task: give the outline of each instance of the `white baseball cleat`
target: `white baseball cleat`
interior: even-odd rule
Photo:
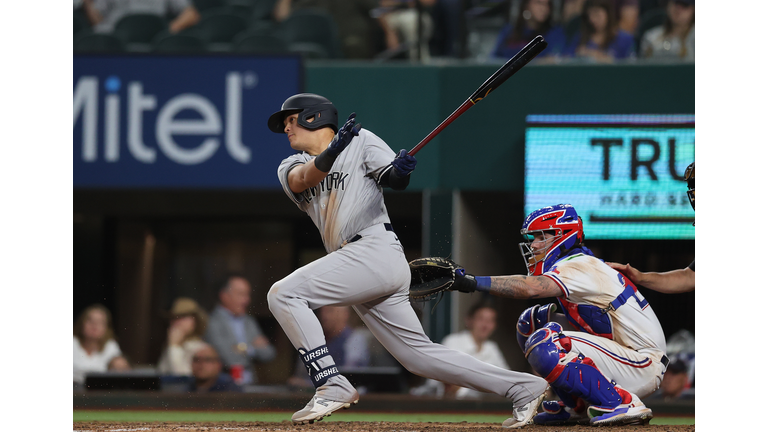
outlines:
[[[513,416],[502,423],[502,427],[505,428],[517,429],[533,423],[533,417],[536,415],[538,407],[544,398],[546,393],[546,391],[525,405],[513,408]]]
[[[348,402],[343,402],[326,399],[318,395],[314,395],[307,405],[301,410],[293,414],[291,420],[293,424],[311,424],[322,419],[327,416],[340,409],[348,409],[352,405],[357,404],[359,400],[359,395],[355,390],[354,399]]]

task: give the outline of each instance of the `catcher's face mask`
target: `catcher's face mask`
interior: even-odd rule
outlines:
[[[523,224],[521,231],[525,241],[519,245],[527,266],[529,276],[536,276],[540,275],[555,263],[559,257],[573,248],[582,244],[584,238],[582,222],[572,205],[567,204],[560,204],[536,210],[527,216]]]
[[[521,230],[524,240],[523,242],[519,243],[519,247],[527,266],[529,276],[537,276],[543,274],[543,263],[548,254],[551,249],[563,236],[561,228],[556,230],[533,230],[531,231]]]

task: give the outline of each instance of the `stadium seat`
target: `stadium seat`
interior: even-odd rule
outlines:
[[[76,36],[82,32],[87,32],[91,30],[90,24],[81,14],[75,13],[73,17],[73,36]]]
[[[251,34],[247,33],[238,37],[234,42],[234,51],[239,52],[243,52],[267,54],[285,53],[289,52],[289,48],[283,39],[269,34]]]
[[[566,23],[565,30],[566,37],[569,43],[574,37],[577,37],[580,29],[582,20],[581,16],[577,16],[572,18]]]
[[[209,9],[215,8],[222,7],[226,5],[226,0],[192,0],[195,7],[201,14]]]
[[[152,50],[155,52],[168,53],[198,53],[206,51],[206,45],[204,41],[197,37],[189,35],[177,35],[161,35],[154,41]]]
[[[331,58],[325,47],[319,44],[311,42],[295,42],[288,45],[289,52],[299,54],[306,59],[314,60]]]
[[[87,34],[74,40],[74,52],[79,53],[97,53],[120,52],[125,51],[125,46],[121,39],[109,34]]]
[[[241,16],[247,19],[250,18],[256,3],[261,3],[254,0],[226,0],[226,6],[229,10],[229,13],[236,15]]]
[[[657,26],[663,25],[667,15],[665,8],[655,8],[647,11],[642,14],[639,19],[639,22],[635,39],[636,44],[635,48],[640,56],[640,49],[642,38],[645,32]]]
[[[295,11],[281,23],[276,31],[277,35],[285,40],[289,45],[303,42],[319,44],[323,47],[329,58],[343,58],[337,27],[331,15],[324,11],[315,9],[304,9]]]
[[[277,25],[271,21],[263,20],[256,20],[251,22],[247,30],[247,34],[250,35],[263,34],[276,35]]]
[[[272,13],[276,0],[251,0],[253,4],[252,13],[252,18],[255,20],[272,20]]]
[[[116,24],[113,34],[128,44],[134,43],[145,44],[151,43],[158,34],[167,28],[167,23],[162,17],[150,14],[133,14],[122,17]]]
[[[244,31],[248,28],[248,21],[242,17],[225,13],[206,16],[194,27],[194,34],[209,43],[230,43],[236,35]]]
[[[651,28],[659,26],[663,24],[667,16],[665,8],[657,8],[646,11],[639,19],[639,22],[637,32],[637,37],[641,38],[644,33]]]

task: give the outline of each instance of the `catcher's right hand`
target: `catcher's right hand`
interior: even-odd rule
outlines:
[[[453,290],[468,293],[476,291],[477,283],[473,275],[466,273],[465,269],[449,259],[437,257],[426,257],[417,259],[410,262],[411,276],[410,297],[417,300],[427,300],[433,298],[438,294],[445,291]]]

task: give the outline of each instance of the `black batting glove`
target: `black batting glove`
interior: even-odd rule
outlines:
[[[396,172],[399,177],[405,177],[409,175],[415,169],[417,162],[416,158],[408,154],[408,153],[405,149],[401,149],[394,160],[391,163]]]
[[[319,155],[315,159],[315,164],[316,168],[323,172],[329,172],[332,168],[333,164],[340,153],[347,147],[354,137],[359,135],[359,132],[362,128],[361,124],[355,124],[356,113],[352,113],[344,124],[339,130],[327,148]]]
[[[355,124],[356,113],[352,113],[348,118],[344,125],[340,128],[327,149],[329,156],[336,157],[346,148],[354,137],[359,135],[359,132],[362,127],[361,124]]]

